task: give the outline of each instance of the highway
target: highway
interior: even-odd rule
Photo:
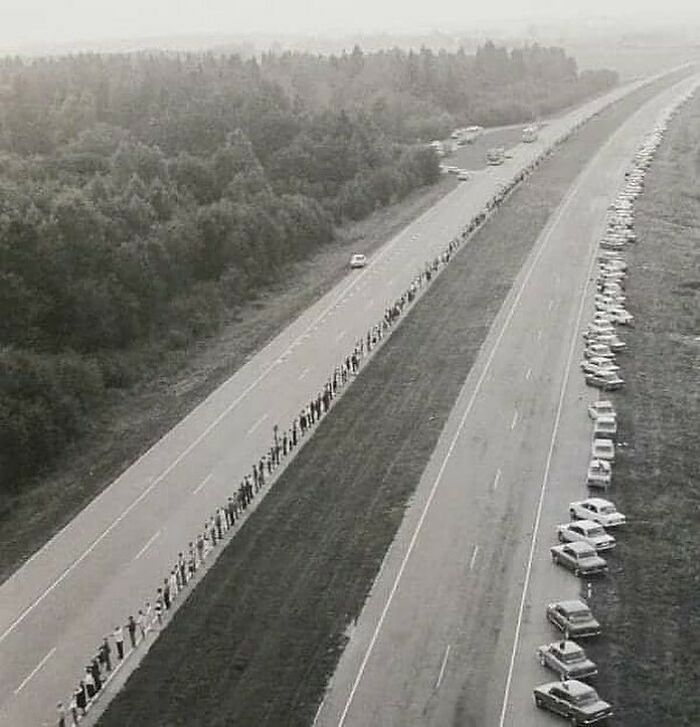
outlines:
[[[562,721],[533,707],[532,687],[555,679],[534,657],[535,648],[558,637],[543,614],[548,601],[580,596],[581,581],[550,562],[549,547],[556,543],[555,526],[568,520],[568,502],[588,496],[584,481],[593,430],[585,408],[597,395],[585,386],[578,364],[583,355],[581,332],[592,312],[594,253],[605,224],[607,209],[644,134],[649,132],[658,114],[692,85],[694,80],[682,82],[648,102],[613,134],[574,183],[533,249],[491,329],[448,422],[351,636],[316,716],[315,727],[458,725],[462,727],[556,725]]]
[[[130,467],[0,587],[0,723],[21,727],[52,723],[56,702],[68,697],[102,638],[150,599],[180,552],[201,529],[203,523],[237,486],[243,474],[268,450],[274,424],[286,427],[363,334],[383,316],[386,305],[404,292],[414,275],[478,212],[501,184],[536,157],[541,150],[582,118],[640,84],[617,90],[549,123],[535,144],[518,145],[513,158],[500,167],[486,169],[458,187],[375,253],[366,269],[351,273],[292,323]],[[516,431],[522,432],[525,415]]]

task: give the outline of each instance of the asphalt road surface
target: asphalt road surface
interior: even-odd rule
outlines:
[[[382,318],[386,305],[404,292],[414,275],[482,208],[495,189],[580,119],[633,88],[636,84],[603,97],[548,124],[537,143],[519,146],[512,160],[479,173],[453,191],[375,253],[366,269],[353,272],[298,318],[137,461],[0,587],[0,724],[18,727],[53,724],[56,701],[67,699],[102,638],[152,597],[176,558],[217,506],[222,504],[271,443],[273,424],[285,427],[324,383],[328,376],[370,326]],[[526,407],[514,432],[520,436],[530,418]],[[500,498],[507,498],[511,474],[504,470]],[[534,388],[528,406],[544,411]],[[477,558],[480,570],[486,552]],[[516,592],[508,595],[517,602]]]
[[[652,99],[615,132],[583,171],[544,230],[500,312],[463,389],[363,611],[355,626],[316,717],[316,727],[452,725],[461,727],[555,725],[562,720],[534,708],[532,687],[557,678],[541,666],[534,655],[537,646],[558,638],[543,616],[546,602],[581,595],[582,581],[550,562],[549,547],[556,543],[555,526],[568,520],[568,502],[588,496],[584,481],[593,430],[585,408],[597,395],[585,386],[578,364],[582,357],[582,331],[592,314],[594,250],[604,228],[606,210],[622,182],[625,168],[659,113],[694,83],[688,80]]]

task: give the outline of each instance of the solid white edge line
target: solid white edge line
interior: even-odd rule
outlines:
[[[511,422],[510,429],[513,430],[517,424],[519,416],[518,410],[516,409],[514,413],[513,418]]]
[[[435,479],[413,533],[389,594],[387,601],[382,611],[339,719],[338,727],[343,727],[351,704],[363,675],[408,561],[412,552],[449,460],[489,370],[501,342],[518,306],[523,293],[540,258],[551,238],[552,233],[585,179],[589,169],[598,155],[588,162],[552,217],[516,294],[512,302],[470,398]],[[459,398],[455,405],[459,406]]]
[[[479,550],[479,545],[475,545],[473,551],[470,562],[469,569],[473,570]]]
[[[53,647],[39,663],[21,683],[14,691],[15,696],[20,693],[27,684],[45,664],[49,659],[55,652],[57,647]]]
[[[498,468],[494,477],[493,484],[493,486],[492,484],[494,490],[497,489],[501,476],[501,470],[502,469]]]
[[[213,475],[212,473],[208,474],[193,491],[192,494],[195,495],[212,479]]]

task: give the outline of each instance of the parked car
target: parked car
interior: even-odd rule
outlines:
[[[550,551],[553,562],[568,569],[576,576],[586,577],[603,573],[607,571],[607,562],[598,555],[596,549],[584,541],[575,541],[559,545],[551,546]]]
[[[350,261],[350,267],[354,269],[357,268],[361,268],[365,267],[367,263],[367,257],[363,254],[356,253],[351,256]]]
[[[601,488],[606,488],[611,485],[612,475],[612,469],[611,465],[608,461],[600,459],[592,459],[589,464],[587,472],[586,485],[590,487]]]
[[[593,616],[587,605],[578,599],[554,602],[547,605],[546,610],[547,619],[557,628],[562,631],[567,639],[572,637],[585,638],[599,635],[602,630],[600,624]]]
[[[595,438],[592,443],[591,450],[592,457],[595,459],[603,459],[611,462],[614,461],[615,455],[615,448],[613,440],[606,438]]]
[[[581,368],[585,374],[594,374],[608,372],[615,372],[619,370],[619,366],[611,359],[600,357],[594,357],[589,359],[585,359],[579,363]]]
[[[627,349],[627,344],[623,341],[614,333],[598,334],[593,340],[597,343],[606,345],[615,353],[619,353]]]
[[[589,417],[595,420],[599,416],[609,416],[616,417],[616,412],[612,403],[610,400],[599,400],[589,405],[588,410]]]
[[[557,526],[557,537],[561,543],[582,541],[599,552],[614,548],[616,544],[615,538],[607,533],[603,527],[597,522],[590,520],[579,520]]]
[[[596,664],[587,657],[583,648],[573,640],[562,640],[539,646],[536,651],[536,655],[541,664],[558,674],[562,681],[573,678],[578,679],[585,679],[594,677],[598,672]]]
[[[534,688],[534,697],[536,706],[564,717],[575,727],[581,727],[599,724],[614,714],[611,705],[601,699],[593,688],[583,682],[575,680],[568,680],[561,682],[552,682]]]
[[[602,371],[602,372],[587,374],[585,376],[585,381],[587,385],[597,388],[603,391],[612,391],[620,389],[624,386],[624,380],[614,371]]]
[[[594,429],[593,433],[595,438],[607,438],[615,440],[617,435],[617,420],[615,416],[606,416],[602,415],[596,418],[594,425]]]
[[[618,511],[613,502],[600,498],[593,497],[580,501],[576,501],[569,504],[569,513],[572,520],[586,519],[596,522],[606,528],[616,527],[626,524],[626,516]]]
[[[606,344],[589,343],[584,350],[584,357],[589,358],[600,357],[605,358],[614,359],[614,353]]]

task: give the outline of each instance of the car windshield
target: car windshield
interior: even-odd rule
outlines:
[[[584,622],[590,620],[590,613],[584,609],[580,611],[576,611],[569,614],[569,620],[573,622]]]
[[[605,530],[601,527],[592,527],[588,529],[587,534],[590,537],[596,537],[600,536],[605,535]]]
[[[578,662],[583,661],[584,657],[582,651],[570,651],[565,653],[559,653],[559,658],[563,663],[570,664]]]
[[[614,514],[617,512],[614,506],[610,505],[606,506],[603,506],[599,508],[599,512],[602,514]]]
[[[573,696],[573,700],[576,705],[581,706],[585,706],[589,705],[594,704],[598,701],[596,693],[592,690],[578,695]]]

